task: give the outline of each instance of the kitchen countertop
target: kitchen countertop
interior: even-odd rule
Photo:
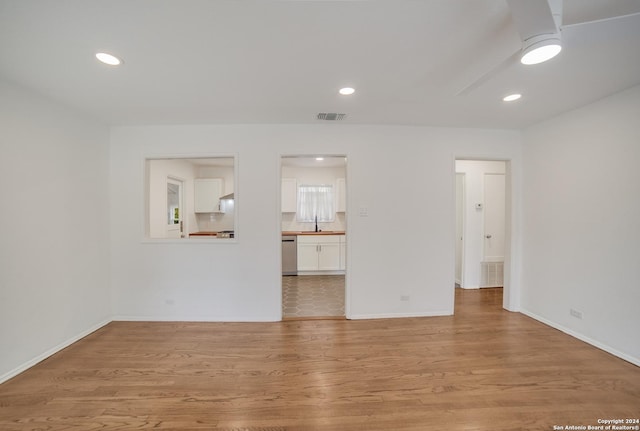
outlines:
[[[194,232],[189,234],[189,236],[217,236],[217,232],[213,231],[200,231],[198,232]]]
[[[345,231],[322,231],[318,232],[312,231],[282,231],[282,235],[290,236],[305,235],[345,235]],[[217,236],[217,232],[213,231],[200,231],[198,232],[194,232],[189,234],[189,236]]]
[[[318,232],[312,231],[282,231],[282,235],[284,236],[305,235],[345,235],[345,231],[322,231]]]

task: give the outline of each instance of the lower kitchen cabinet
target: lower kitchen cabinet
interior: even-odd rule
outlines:
[[[299,235],[297,241],[298,271],[338,271],[345,268],[341,268],[341,235]]]
[[[301,242],[301,238],[299,235],[297,243],[297,271],[318,271],[318,243],[305,243]]]
[[[340,266],[339,243],[319,243],[318,264],[318,270],[339,270]]]

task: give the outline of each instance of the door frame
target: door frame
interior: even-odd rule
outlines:
[[[187,228],[184,216],[185,214],[185,193],[184,189],[185,185],[185,180],[176,176],[168,175],[167,178],[167,186],[170,184],[177,184],[179,187],[179,194],[178,198],[179,206],[179,216],[178,220],[179,220],[178,230],[180,234],[179,239],[184,238],[185,236],[184,232],[187,231]],[[169,227],[173,226],[167,223],[166,227],[167,233],[167,238],[171,238],[169,235]],[[168,207],[168,201],[167,203],[167,209]]]
[[[464,286],[464,270],[465,260],[466,222],[466,199],[466,173],[460,173],[454,172],[456,180],[455,196],[456,202],[456,225],[455,242],[457,249],[458,244],[461,248],[460,253],[460,280],[457,279],[457,273],[454,272],[454,281],[462,287]],[[462,200],[460,209],[461,213],[458,216],[458,208],[457,204],[458,194],[457,181],[458,177],[462,177],[461,190]],[[460,217],[460,223],[462,224],[460,233],[462,237],[459,244],[457,237],[458,239],[458,217]],[[457,272],[457,255],[458,251],[456,250],[456,272]]]
[[[503,300],[503,308],[509,311],[519,311],[519,301],[520,293],[517,281],[518,267],[517,244],[518,210],[517,206],[519,201],[514,184],[519,181],[519,172],[514,171],[514,160],[510,158],[472,155],[466,154],[454,154],[452,162],[452,174],[451,178],[453,194],[452,204],[455,215],[456,171],[456,160],[479,161],[496,161],[505,162],[505,246]],[[456,234],[455,220],[452,224],[452,238],[455,242]],[[455,280],[455,249],[454,252],[454,266],[452,279]],[[452,294],[452,310],[455,306],[455,300]],[[455,281],[452,285],[452,292],[455,288]]]
[[[321,153],[278,153],[277,170],[278,174],[276,187],[277,193],[276,201],[277,221],[277,231],[279,234],[277,238],[277,276],[279,288],[280,318],[283,319],[284,314],[282,305],[282,256],[281,249],[282,245],[281,241],[282,235],[282,213],[281,208],[282,198],[281,194],[282,168],[282,162],[283,158],[289,158],[342,157],[346,159],[345,168],[345,236],[346,257],[345,266],[345,296],[344,300],[345,308],[345,318],[350,319],[351,313],[350,284],[349,271],[350,263],[350,239],[348,234],[349,228],[349,202],[348,198],[349,194],[349,183],[348,154],[339,154]]]

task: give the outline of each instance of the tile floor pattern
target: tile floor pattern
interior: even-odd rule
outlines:
[[[344,316],[345,280],[345,275],[306,275],[302,276],[282,276],[283,306],[283,317],[316,317],[320,316],[325,317]]]

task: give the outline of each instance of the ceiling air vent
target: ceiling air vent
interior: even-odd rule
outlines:
[[[318,113],[317,115],[317,119],[319,120],[334,121],[338,121],[342,120],[346,117],[346,113]]]

